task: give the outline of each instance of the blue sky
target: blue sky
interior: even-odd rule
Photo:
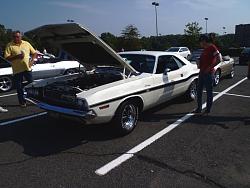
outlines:
[[[133,24],[138,27],[141,35],[146,36],[155,35],[155,17],[154,8],[151,4],[153,0],[31,0],[22,1],[18,0],[2,1],[0,8],[0,24],[4,24],[7,28],[18,29],[24,32],[38,26],[45,24],[66,22],[67,19],[72,19],[84,25],[99,35],[103,32],[110,32],[116,35],[120,35],[122,29],[129,24]],[[158,9],[159,23],[159,31],[162,35],[169,34],[182,34],[186,23],[196,21],[205,29],[205,23],[204,18],[208,16],[208,32],[224,33],[222,27],[226,27],[227,33],[234,33],[235,25],[238,24],[250,23],[250,11],[249,13],[250,4],[250,0],[157,0],[160,4]]]

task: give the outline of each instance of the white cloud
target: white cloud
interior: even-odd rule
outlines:
[[[231,8],[235,6],[238,2],[238,0],[177,0],[176,3],[187,6],[190,8],[198,10],[211,9],[218,9]]]

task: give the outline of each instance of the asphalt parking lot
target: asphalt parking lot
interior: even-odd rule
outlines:
[[[250,188],[250,107],[250,97],[249,80],[245,80],[247,70],[247,66],[236,66],[236,74],[234,79],[223,79],[215,89],[214,95],[217,96],[212,113],[208,116],[187,116],[196,106],[195,102],[188,103],[181,98],[176,99],[144,113],[136,129],[129,135],[122,137],[116,134],[109,125],[89,126],[83,126],[78,123],[62,119],[53,119],[31,104],[25,109],[18,108],[15,91],[0,94],[0,104],[8,107],[10,113],[0,114],[0,188],[23,187],[59,187],[139,187],[208,188],[212,187],[227,188]],[[151,137],[163,130],[166,131],[159,137]],[[111,169],[106,173],[99,173],[103,170]],[[182,117],[188,117],[184,122]]]

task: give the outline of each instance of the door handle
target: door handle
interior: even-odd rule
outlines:
[[[152,85],[144,85],[144,87],[150,87]]]
[[[182,77],[185,75],[181,74],[181,78]]]

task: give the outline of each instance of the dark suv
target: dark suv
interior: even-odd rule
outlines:
[[[246,48],[245,47],[241,54],[239,58],[239,64],[242,65],[246,65],[248,61],[249,63],[250,59],[250,47]]]

